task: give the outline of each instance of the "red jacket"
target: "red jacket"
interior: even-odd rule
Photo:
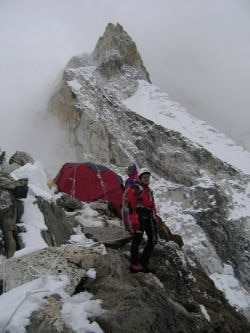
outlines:
[[[154,201],[153,192],[149,186],[145,186],[144,184],[139,184],[141,185],[135,185],[130,188],[127,193],[127,197],[130,207],[132,210],[131,214],[136,213],[136,208],[141,205],[147,207],[152,208],[154,216],[155,214],[156,216],[156,209]]]

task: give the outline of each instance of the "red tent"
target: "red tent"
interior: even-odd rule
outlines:
[[[54,180],[57,185],[60,192],[64,192],[81,201],[86,201],[88,202],[100,199],[111,202],[115,209],[120,215],[123,191],[123,182],[120,176],[105,166],[88,162],[86,163],[66,163],[64,164]]]

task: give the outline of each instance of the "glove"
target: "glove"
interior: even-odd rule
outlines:
[[[131,232],[134,233],[138,231],[140,227],[139,218],[138,220],[138,215],[135,213],[130,215],[131,227]]]

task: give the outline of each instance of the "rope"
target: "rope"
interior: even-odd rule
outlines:
[[[126,230],[125,225],[125,221],[124,217],[125,215],[124,213],[125,209],[125,205],[124,200],[125,202],[125,196],[130,188],[131,188],[131,185],[129,185],[125,190],[122,197],[122,213],[123,229],[124,235],[125,237]]]
[[[107,187],[101,176],[101,174],[97,166],[98,165],[95,165],[97,172],[97,178],[99,178],[101,186],[103,190],[103,192],[105,196],[105,200],[108,201],[107,194],[106,195],[107,189]]]
[[[77,168],[76,166],[74,170],[74,174],[73,178],[69,178],[69,180],[72,180],[72,185],[70,193],[71,196],[75,198],[75,190],[76,178],[76,174]]]

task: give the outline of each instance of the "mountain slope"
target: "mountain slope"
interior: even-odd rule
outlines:
[[[140,60],[130,61],[133,56],[138,59],[138,53],[133,50],[130,60],[121,52],[125,47],[129,50],[128,41],[134,44],[120,26],[109,25],[96,47],[98,55],[83,55],[72,59],[65,70],[61,86],[50,102],[50,110],[59,117],[67,131],[77,160],[92,160],[108,164],[122,173],[129,160],[134,160],[141,166],[149,167],[154,175],[154,187],[158,200],[159,212],[175,230],[189,230],[191,219],[195,229],[201,228],[207,244],[198,246],[207,254],[202,256],[203,268],[209,273],[213,273],[215,269],[210,267],[214,259],[210,260],[207,251],[209,243],[213,259],[217,255],[220,259],[215,267],[222,272],[222,262],[232,263],[236,274],[247,289],[250,285],[247,276],[249,256],[248,221],[250,215],[247,200],[249,196],[249,176],[240,171],[249,172],[250,154],[239,147],[234,146],[230,140],[216,130],[191,116],[176,103],[169,100],[167,95],[151,84],[148,79],[148,74]],[[197,257],[190,245],[189,252],[194,262],[201,262]],[[187,244],[193,244],[191,238],[183,231]],[[107,52],[107,45],[114,47]],[[218,243],[218,233],[221,237]],[[112,38],[115,42],[109,43]]]
[[[250,194],[249,153],[236,146],[221,133],[191,116],[176,103],[171,101],[166,94],[151,84],[149,75],[136,48],[135,44],[119,24],[115,25],[109,24],[104,34],[99,40],[93,54],[73,57],[65,68],[60,86],[49,102],[49,110],[58,117],[68,139],[63,145],[70,147],[74,161],[90,161],[107,165],[125,177],[125,169],[131,159],[141,167],[149,167],[152,173],[152,186],[154,190],[158,212],[172,232],[180,234],[184,241],[183,252],[174,243],[160,244],[154,255],[154,261],[158,266],[157,276],[131,278],[133,291],[138,287],[137,300],[139,305],[143,298],[145,314],[149,305],[139,291],[141,283],[152,301],[151,293],[157,286],[157,295],[162,295],[162,303],[152,310],[150,318],[151,328],[158,332],[166,332],[165,324],[173,332],[184,328],[177,325],[184,317],[191,333],[197,318],[198,322],[194,331],[205,330],[216,331],[216,309],[220,309],[220,314],[223,318],[221,327],[231,320],[231,314],[222,315],[224,303],[222,295],[214,290],[210,276],[224,293],[233,306],[249,318],[249,293],[250,287],[249,268],[249,229],[250,209],[249,200]],[[117,295],[120,289],[118,281],[125,276],[128,249],[124,246],[120,251],[109,251],[109,256],[97,260],[98,273],[96,282],[83,279],[78,288],[87,288],[105,300],[108,308],[107,294],[104,295],[105,284],[109,279],[113,281],[109,287],[110,294]],[[193,306],[206,295],[211,290],[216,301],[208,306],[213,321],[209,325]],[[118,303],[113,316],[111,307],[102,324],[109,329],[109,319],[117,329],[120,317],[126,324],[128,319],[118,314],[122,311]],[[157,314],[166,304],[168,311],[177,310],[174,319],[162,316],[158,319],[163,326],[158,328]],[[44,206],[50,206],[50,212],[57,212],[58,204],[53,196],[45,198],[48,202],[42,205],[39,199],[39,209]],[[87,219],[82,209],[74,213],[74,221],[85,223]],[[85,230],[100,241],[99,228]],[[194,281],[189,273],[189,268],[199,282],[192,287]],[[34,208],[35,193],[28,204]],[[123,295],[124,305],[132,306]],[[196,302],[190,295],[196,292]],[[235,312],[230,308],[229,312],[235,316]],[[47,220],[49,214],[44,214]],[[242,321],[239,315],[238,322]],[[192,304],[188,302],[189,296]]]
[[[215,155],[215,156],[228,163],[245,173],[250,174],[250,153],[241,147],[236,145],[232,140],[228,138],[222,133],[215,128],[209,125],[205,122],[197,119],[190,114],[179,104],[170,100],[167,94],[163,92],[157,87],[144,81],[140,80],[138,86],[136,93],[132,96],[124,101],[125,105],[135,112],[165,127],[179,132],[192,141],[202,146]]]
[[[121,227],[119,219],[110,216],[105,202],[83,203],[61,193],[55,195],[46,184],[46,177],[40,162],[34,162],[15,169],[11,174],[14,178],[28,179],[29,189],[27,199],[23,199],[24,213],[22,220],[18,225],[21,230],[18,236],[23,240],[22,248],[16,251],[14,257],[4,261],[0,266],[0,276],[2,277],[4,293],[0,297],[0,329],[4,332],[34,332],[38,333],[46,331],[58,333],[85,332],[158,332],[217,332],[223,330],[230,332],[246,332],[249,327],[245,318],[226,301],[222,293],[217,290],[212,281],[200,269],[190,266],[185,258],[185,254],[177,243],[170,240],[163,231],[159,230],[160,238],[152,257],[152,265],[157,269],[154,274],[139,273],[134,275],[129,272],[129,261],[130,239]],[[244,295],[242,294],[241,302],[243,306]]]

